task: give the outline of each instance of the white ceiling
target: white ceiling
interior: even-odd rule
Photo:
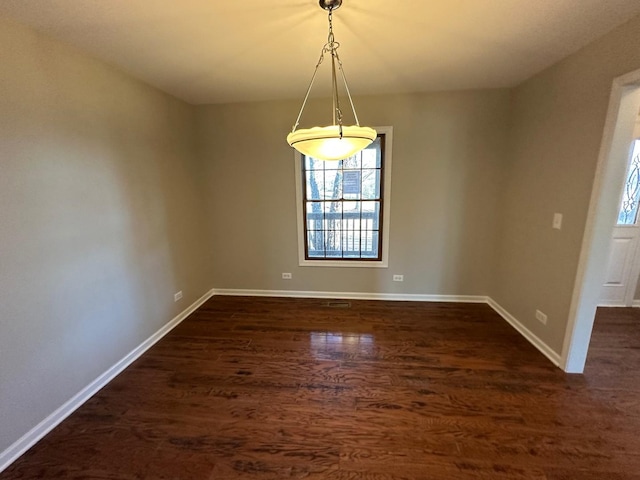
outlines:
[[[314,0],[0,0],[0,13],[90,53],[165,91],[194,104],[219,103],[302,97],[327,34],[327,17]],[[334,13],[335,38],[343,45],[339,50],[352,93],[359,94],[432,91],[514,86],[614,28],[640,12],[640,2],[635,0],[344,0],[343,6]],[[323,80],[313,92],[327,96],[328,68],[325,64],[318,77]]]

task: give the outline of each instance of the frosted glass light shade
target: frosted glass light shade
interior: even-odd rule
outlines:
[[[308,129],[301,129],[290,133],[287,137],[288,144],[303,154],[321,160],[340,160],[353,155],[368,146],[377,137],[377,132],[373,129],[368,127],[352,126],[342,126],[342,138],[340,138],[340,129],[338,125],[332,125],[324,127],[315,127]]]

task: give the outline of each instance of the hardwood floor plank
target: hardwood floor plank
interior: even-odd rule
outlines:
[[[585,376],[567,375],[555,367],[486,305],[402,302],[349,301],[346,308],[331,308],[329,300],[233,297],[213,297],[4,472],[0,480],[45,478],[88,479],[284,479],[289,478],[351,480],[447,479],[536,480],[640,480],[640,309],[600,309]]]

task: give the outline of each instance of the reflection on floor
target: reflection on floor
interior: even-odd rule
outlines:
[[[317,359],[355,358],[359,355],[370,353],[374,351],[375,345],[374,335],[370,334],[345,333],[323,332],[310,332],[310,339],[312,355]]]

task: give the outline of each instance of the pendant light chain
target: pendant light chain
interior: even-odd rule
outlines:
[[[354,105],[350,92],[346,78],[343,68],[342,63],[338,55],[337,50],[335,53],[335,57],[338,63],[339,69],[345,88],[350,104],[354,117],[356,125],[360,126],[357,114]]]
[[[342,0],[319,0],[319,4],[328,14],[328,32],[327,41],[323,46],[300,110],[292,131],[287,136],[287,143],[296,150],[305,156],[324,161],[339,161],[352,156],[366,148],[376,139],[377,133],[373,128],[360,126],[342,64],[338,52],[340,45],[335,39],[333,29],[333,11],[342,4]],[[311,92],[320,66],[323,62],[326,55],[330,55],[331,67],[332,125],[297,129]],[[340,78],[344,84],[355,120],[356,125],[344,125],[343,113],[340,102],[338,85]]]
[[[332,88],[332,97],[333,103],[332,114],[333,124],[338,125],[340,139],[343,135],[342,124],[342,115],[337,87],[336,64],[337,49],[340,45],[334,41],[332,18],[332,13],[333,9],[329,8],[328,20],[329,22],[329,28],[328,41],[323,50],[326,51],[330,51],[331,55],[331,64],[332,70],[331,74]]]
[[[333,7],[329,7],[328,14],[329,32],[328,37],[328,41],[325,47],[325,49],[328,45],[330,49],[333,46],[334,42],[333,26],[332,19]]]
[[[359,126],[359,122],[347,82],[342,63],[339,57],[337,50],[340,45],[335,39],[333,31],[333,7],[328,7],[328,13],[329,32],[327,42],[323,47],[319,59],[317,63],[310,83],[305,95],[302,106],[295,123],[292,129],[292,133],[296,131],[316,78],[318,70],[324,59],[325,53],[331,53],[332,72],[331,76],[332,82],[332,114],[333,124],[339,127],[340,138],[342,138],[343,132],[343,117],[338,92],[336,68],[336,61],[345,88],[354,117],[356,125]]]
[[[304,98],[302,105],[295,123],[292,128],[292,132],[295,132],[298,126],[303,112],[306,105],[307,101],[315,80],[318,70],[324,59],[324,48],[317,63],[309,85]]]

